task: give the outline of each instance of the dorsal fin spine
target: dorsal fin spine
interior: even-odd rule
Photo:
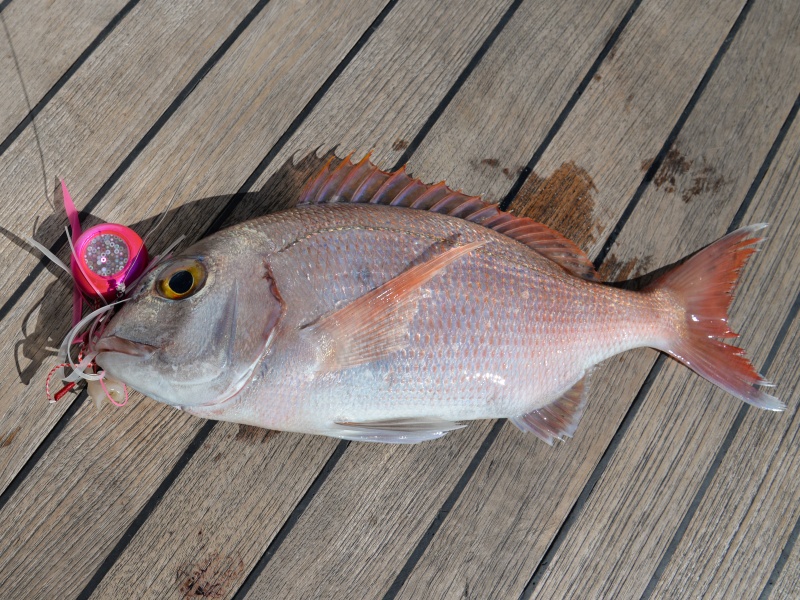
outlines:
[[[460,218],[465,218],[470,215],[481,211],[485,204],[480,197],[472,196],[466,201],[453,208],[452,210],[448,212],[448,215]],[[455,192],[450,195],[455,196],[459,193]],[[475,222],[479,222],[472,219]]]
[[[489,205],[468,215],[462,214],[456,215],[471,221],[483,225],[485,221],[498,214],[499,210],[496,205]]]
[[[425,194],[429,187],[415,179],[411,179],[409,183],[405,186],[389,204],[393,206],[412,206],[416,200]]]
[[[436,202],[432,204],[428,210],[445,214],[449,214],[463,203],[463,195],[457,192],[453,192],[447,189],[442,182],[443,189],[441,193],[441,197]]]
[[[390,175],[388,178],[377,191],[369,203],[381,204],[383,199],[387,197],[395,198],[397,193],[401,192],[408,184],[411,179],[405,172],[405,165]]]
[[[308,184],[302,193],[300,203],[348,202],[382,204],[424,210],[461,218],[503,234],[522,243],[574,275],[589,280],[598,281],[599,277],[590,259],[579,247],[559,233],[542,224],[527,218],[500,211],[496,204],[487,203],[478,196],[468,196],[462,192],[451,190],[444,182],[428,185],[408,175],[404,166],[391,173],[383,171],[370,162],[370,153],[356,164],[351,162],[352,153],[331,170],[330,166],[334,157],[327,162],[319,175]]]
[[[328,170],[335,157],[331,156],[323,166],[318,176],[309,182],[301,194],[301,198],[300,203],[308,202],[311,203],[316,203],[319,191],[330,176]]]
[[[372,170],[377,168],[368,161],[372,153],[368,152],[364,157],[352,170],[344,179],[336,195],[343,198],[351,198],[367,177]]]
[[[318,194],[318,198],[333,198],[337,197],[338,191],[340,189],[341,185],[349,173],[348,168],[352,168],[352,164],[350,161],[351,154],[345,159],[334,169],[329,178]]]
[[[415,200],[410,206],[412,208],[426,210],[435,210],[434,208],[441,200],[449,195],[449,191],[443,181],[430,187]]]
[[[374,197],[378,190],[390,176],[373,165],[373,170],[364,180],[359,187],[354,193],[352,202],[356,203],[368,203],[370,199]]]

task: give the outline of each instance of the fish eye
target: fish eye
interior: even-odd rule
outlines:
[[[189,297],[201,289],[206,279],[206,269],[202,262],[192,259],[179,261],[164,273],[157,282],[156,288],[162,297],[171,300],[180,300]]]

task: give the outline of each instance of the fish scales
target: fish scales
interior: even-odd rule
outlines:
[[[302,430],[315,421],[322,430],[334,422],[398,418],[410,414],[455,419],[491,418],[529,412],[572,386],[593,363],[637,344],[652,316],[648,303],[633,293],[573,278],[553,263],[511,239],[469,222],[421,211],[391,207],[336,204],[300,208],[247,225],[264,238],[261,246],[277,241],[269,266],[286,308],[276,339],[253,381],[231,405],[194,413],[222,417],[222,411],[236,411],[243,419],[281,429]],[[491,242],[448,268],[419,291],[420,301],[408,329],[408,346],[376,362],[320,377],[290,367],[298,342],[289,332],[360,297],[378,285],[392,279],[412,265],[451,246],[488,238]],[[600,347],[588,340],[608,340]],[[260,397],[269,397],[271,402],[257,402]]]
[[[333,197],[345,187],[353,198],[366,198],[353,173],[372,186],[372,198],[403,205],[318,201],[236,226],[203,240],[142,281],[100,340],[98,362],[112,375],[156,398],[196,415],[278,429],[369,441],[413,442],[440,437],[466,420],[506,417],[547,441],[572,435],[585,405],[584,377],[598,362],[628,349],[647,345],[667,352],[745,401],[778,411],[782,405],[753,386],[762,381],[737,349],[709,339],[729,336],[726,312],[738,273],[754,245],[754,226],[729,235],[644,289],[637,292],[599,283],[589,261],[572,243],[542,225],[499,212],[496,208],[442,186],[425,186],[401,172],[390,174],[347,162],[353,171],[334,170],[313,181],[307,193]],[[191,290],[170,290],[171,276],[193,270],[199,273]],[[153,333],[153,323],[161,323],[165,331]]]

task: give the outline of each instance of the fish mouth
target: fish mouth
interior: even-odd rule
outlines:
[[[94,349],[99,353],[108,352],[113,352],[141,358],[145,358],[150,356],[158,349],[156,346],[134,341],[114,335],[110,335],[102,338],[97,342]]]

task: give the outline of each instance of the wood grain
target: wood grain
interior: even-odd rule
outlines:
[[[14,207],[4,213],[3,228],[14,233],[32,233],[37,222],[36,238],[48,245],[54,243],[66,223],[63,208],[53,209],[41,194],[43,185],[39,148],[43,151],[48,180],[56,174],[67,177],[75,201],[80,208],[94,195],[176,95],[253,5],[250,0],[222,4],[194,2],[165,6],[138,6],[106,40],[95,59],[87,63],[51,101],[37,119],[38,142],[32,127],[27,128],[0,158],[0,172],[6,207]],[[55,268],[39,276],[0,324],[0,341],[4,350],[0,368],[0,427],[17,431],[12,443],[0,448],[0,489],[4,489],[70,404],[69,400],[49,406],[43,398],[44,380],[54,358],[54,349],[69,329],[70,288]],[[6,301],[39,260],[24,244],[10,235],[0,238],[0,300]],[[120,206],[127,211],[119,221],[133,222],[140,205],[133,201]],[[97,210],[97,216],[108,218],[107,210]],[[109,202],[109,207],[120,204],[119,197]],[[85,224],[98,222],[89,218]]]
[[[653,593],[654,597],[693,597],[724,598],[733,596],[757,597],[765,586],[769,575],[800,515],[800,481],[797,477],[800,452],[798,405],[798,374],[796,358],[800,352],[800,322],[795,318],[790,324],[785,340],[775,351],[775,360],[765,375],[777,383],[776,394],[789,403],[787,412],[777,416],[749,409],[735,436]],[[780,318],[784,310],[775,310],[776,305],[792,306],[800,291],[792,273],[800,257],[800,248],[794,234],[800,224],[800,216],[793,207],[800,192],[800,122],[795,121],[756,199],[748,220],[754,222],[762,220],[772,223],[768,243],[758,256],[758,273],[750,277],[743,292],[765,299],[760,303],[752,303],[746,329],[766,329],[764,344],[768,349],[774,336],[767,335],[783,324]],[[709,402],[718,403],[725,400],[716,395]],[[769,327],[760,326],[759,320],[767,322]]]
[[[126,4],[126,0],[115,0],[99,3],[89,0],[26,0],[21,2],[11,2],[0,14],[3,29],[0,33],[0,104],[4,109],[0,113],[0,140],[4,139],[45,95],[96,37]]]
[[[132,159],[126,159],[170,103],[256,3],[183,0],[167,4],[139,3],[37,117],[39,141],[28,127],[0,159],[5,229],[32,232],[50,245],[66,221],[47,201],[55,175],[65,175],[80,207],[100,191],[93,217],[132,224],[143,234],[172,200],[173,205],[149,246],[157,251],[183,232],[193,241],[218,219],[230,224],[292,203],[298,188],[321,161],[312,155],[292,166],[291,159],[318,147],[367,152],[386,168],[398,159],[442,101],[450,102],[410,160],[414,174],[500,199],[507,193],[628,8],[628,0],[557,3],[526,0],[510,13],[511,0],[427,2],[400,0],[308,114],[300,112],[386,3],[270,1]],[[102,565],[114,564],[92,597],[232,597],[333,452],[336,441],[218,423],[119,556],[109,554],[205,423],[136,395],[123,411],[83,404],[0,509],[0,597],[75,597]],[[486,421],[416,448],[350,444],[256,581],[248,597],[382,597],[422,539],[424,548],[399,597],[517,597],[556,535],[640,387],[657,353],[642,351],[616,357],[593,374],[589,410],[574,440],[551,448],[505,424],[452,507],[440,510],[492,428]],[[596,254],[690,98],[744,3],[643,0],[519,194],[513,208],[555,225]],[[610,253],[604,274],[630,277],[680,257],[719,236],[735,213],[798,93],[798,10],[784,1],[754,3],[724,59]],[[539,596],[640,595],[672,540],[740,405],[669,362],[641,401],[604,474],[571,524],[535,593]],[[758,596],[798,518],[796,407],[780,417],[749,410],[653,591],[653,597]],[[3,355],[0,403],[0,491],[6,487],[69,404],[48,407],[40,395],[53,346],[67,329],[69,288],[46,270],[0,322]],[[770,240],[747,271],[734,310],[743,343],[763,362],[796,295],[799,127],[795,122],[756,195],[744,221],[771,219]],[[32,98],[40,97],[121,4],[80,3],[68,19],[64,1],[13,0],[0,14],[10,32]],[[8,235],[0,238],[0,303],[37,262]],[[25,114],[16,70],[0,49],[1,133]],[[791,324],[768,372],[791,397],[796,396],[797,323]],[[793,548],[770,597],[796,597],[800,550]],[[448,92],[500,19],[505,26],[452,99]],[[248,195],[229,199],[272,149],[278,150]],[[440,528],[431,540],[424,537],[431,523]],[[105,183],[121,163],[127,170]]]
[[[181,475],[163,501],[125,551],[96,592],[97,597],[113,597],[121,594],[137,581],[147,580],[149,597],[158,598],[176,596],[180,587],[175,578],[176,563],[184,554],[213,552],[236,556],[243,561],[244,568],[226,581],[226,590],[236,590],[274,537],[281,513],[257,526],[239,528],[236,524],[249,521],[252,514],[269,513],[271,506],[285,497],[296,498],[312,482],[314,473],[297,476],[282,486],[270,486],[259,494],[253,494],[251,482],[260,478],[258,461],[238,466],[239,456],[227,450],[229,437],[213,435]],[[452,81],[471,56],[459,45],[476,48],[503,11],[503,5],[481,6],[466,1],[443,14],[438,6],[418,2],[401,5],[393,11],[350,67],[342,75],[343,82],[330,89],[324,102],[346,105],[368,96],[374,88],[398,84],[398,76],[406,77],[401,83],[403,88],[446,91],[440,80]],[[402,113],[389,110],[397,101],[393,95],[372,96],[368,113],[348,113],[350,131],[357,135],[358,128],[389,129],[384,120],[398,120],[409,114],[421,125],[427,117],[416,104],[435,105],[437,99],[429,93],[411,95]],[[237,469],[238,477],[223,488],[208,489],[203,505],[195,502],[194,482],[200,476],[232,470]],[[441,53],[460,57],[458,61],[439,62],[439,70],[413,70],[392,66],[390,55],[400,55],[410,64],[432,60],[428,55]],[[286,148],[305,148],[317,137],[329,135],[313,115]],[[191,528],[175,529],[175,515],[170,507],[180,507],[184,518],[204,523],[205,536],[199,540]],[[306,461],[316,464],[330,456],[335,445],[330,439],[324,444],[306,448]],[[258,202],[273,205],[287,201],[271,179]],[[392,67],[363,78],[363,70],[374,64],[386,64]],[[245,212],[253,203],[244,203],[230,219],[235,222],[252,215]],[[250,500],[234,505],[226,501],[226,494],[237,494]],[[445,21],[454,28],[451,35],[434,36],[432,32],[442,29]],[[158,554],[170,559],[153,563],[153,549],[158,546]],[[273,447],[281,447],[293,438],[277,437]],[[209,512],[206,505],[225,505],[227,510]],[[275,162],[290,158],[292,150],[287,149]],[[303,182],[296,180],[294,190],[295,194]],[[390,138],[386,140],[389,149],[395,140]],[[272,469],[285,468],[280,461]],[[440,468],[445,468],[447,461],[440,461]],[[380,449],[370,445],[372,453]],[[318,539],[314,547],[322,547]],[[453,13],[459,17],[454,24]]]
[[[0,529],[4,543],[0,553],[0,597],[18,597],[21,589],[27,598],[76,597],[141,508],[141,490],[154,490],[180,457],[184,448],[182,444],[175,444],[156,455],[147,451],[148,445],[161,438],[189,439],[203,424],[195,419],[136,396],[128,410],[98,412],[92,402],[85,402],[33,471],[0,512]]]
[[[400,597],[411,597],[424,591],[432,597],[447,597],[467,590],[476,597],[520,593],[512,582],[530,577],[615,431],[656,356],[652,351],[639,351],[617,357],[592,373],[589,407],[575,439],[553,450],[518,447],[523,440],[513,426],[506,426],[415,569]],[[701,196],[692,218],[709,228],[709,216],[724,210],[728,219],[732,218],[794,99],[785,94],[785,78],[792,66],[773,67],[767,87],[761,88],[763,64],[771,64],[766,56],[757,59],[737,58],[733,47],[714,79],[684,130],[699,150],[705,145],[729,149],[730,165],[720,157],[717,162],[731,181],[713,197]],[[671,212],[664,219],[675,223],[667,228],[658,216],[673,206],[676,194],[656,189],[653,202],[640,201],[637,218],[622,231],[636,233],[613,249],[625,248],[623,264],[632,263],[628,270],[614,269],[612,274],[624,277],[636,274],[636,265],[647,271],[669,262],[713,239],[715,233],[707,231],[704,238],[690,232],[688,242],[682,230],[682,216]],[[719,111],[721,102],[732,94],[741,97],[742,109]],[[770,49],[773,58],[781,53],[781,42],[775,41]],[[703,125],[721,118],[732,119],[719,127]],[[646,243],[652,243],[660,239],[658,252],[648,251]],[[482,563],[472,557],[490,554],[493,560]],[[738,35],[734,43],[752,49],[751,41],[740,42]],[[737,135],[733,149],[724,135]],[[719,223],[716,234],[721,234],[727,224]],[[782,97],[779,107],[772,104],[775,97]],[[639,259],[650,254],[648,265]],[[688,188],[693,185],[693,178],[687,177]],[[508,464],[508,473],[497,466]],[[709,138],[710,130],[716,130],[716,137]],[[627,170],[631,166],[623,164],[618,169]],[[761,106],[754,113],[752,104]],[[756,27],[749,35],[759,34]]]
[[[768,591],[767,597],[773,600],[790,600],[796,598],[800,593],[800,552],[796,543],[794,548],[788,556],[780,575],[775,582],[769,582],[772,584]]]
[[[655,380],[583,510],[550,563],[533,596],[542,598],[605,595],[624,597],[638,596],[644,591],[711,464],[740,406],[670,360]],[[754,7],[676,144],[691,166],[676,176],[674,188],[655,180],[615,246],[625,264],[631,258],[627,250],[644,228],[650,227],[649,239],[673,239],[671,246],[679,252],[690,221],[702,223],[694,228],[709,240],[722,232],[738,210],[731,198],[742,198],[760,163],[797,96],[796,66],[781,66],[787,50],[782,45],[793,30],[794,7],[773,5]],[[789,200],[768,202],[763,195],[744,218],[746,224],[768,219],[778,224],[771,233],[772,244],[763,249],[747,274],[732,313],[733,323],[746,323],[741,341],[759,365],[764,361],[798,290],[795,278],[790,276],[795,240],[791,224],[796,216]],[[683,194],[694,189],[694,179],[708,167],[728,183],[684,201]],[[763,41],[764,21],[784,31],[783,40]],[[726,122],[710,131],[707,122],[722,107]],[[603,578],[584,578],[579,573],[602,567]],[[699,559],[698,555],[690,577],[697,586]],[[761,416],[777,425],[781,416],[771,414]],[[701,560],[713,562],[719,558],[710,553]],[[783,106],[772,114],[776,99]],[[764,64],[771,65],[772,72],[764,73]],[[771,292],[763,296],[768,283]]]
[[[336,445],[336,439],[282,433],[222,422],[215,429],[131,544],[93,594],[92,598],[118,598],[136,589],[136,598],[166,599],[208,595],[216,598],[231,597],[240,586],[315,477]],[[154,523],[160,525],[152,535]]]
[[[195,166],[211,176],[220,171],[236,172],[236,179],[227,183],[212,179],[213,184],[235,189],[260,160],[246,140],[247,131],[277,139],[314,89],[313,84],[320,85],[384,5],[380,2],[354,7],[348,3],[324,3],[316,14],[292,2],[275,2],[248,30],[248,37],[226,55],[199,93],[206,101],[195,108],[193,121],[205,121],[208,128],[219,124],[203,116],[214,113],[230,119],[233,114],[270,119],[274,128],[241,117],[238,150],[240,154],[226,162],[196,154]],[[88,579],[156,488],[203,422],[176,414],[173,410],[147,403],[149,410],[167,414],[168,425],[154,444],[147,421],[140,418],[126,435],[126,442],[137,446],[137,460],[153,465],[144,478],[138,469],[121,467],[115,484],[131,491],[124,510],[111,510],[101,504],[68,503],[63,509],[64,519],[86,525],[67,538],[56,528],[42,527],[46,513],[36,512],[34,522],[25,522],[23,531],[14,528],[19,524],[11,517],[4,522],[3,538],[41,535],[44,539],[4,556],[9,570],[25,571],[23,565],[39,564],[50,556],[77,556]],[[27,389],[19,384],[2,398],[15,419],[4,418],[3,425],[17,431],[2,451],[6,455],[3,476],[9,481],[53,423],[40,420],[48,405],[41,398],[44,374],[48,367],[37,369]],[[91,480],[74,449],[79,446],[93,447],[102,455],[118,440],[82,431],[62,438],[66,448],[57,456],[67,484],[74,486],[85,479]],[[51,448],[29,475],[34,489],[23,497],[25,503],[47,505],[65,483],[42,476]],[[180,171],[169,161],[148,161],[144,155],[125,175],[135,181],[171,180]],[[107,219],[130,223],[147,215],[149,203],[120,203],[114,195],[96,211]],[[52,565],[48,577],[40,584],[77,593],[85,577],[73,577],[69,585],[64,584],[71,567],[68,560]],[[252,77],[254,66],[271,56],[277,64],[284,63],[285,70],[277,69],[267,82]],[[339,29],[326,29],[318,40],[307,34],[299,35],[307,21],[315,19],[337,22]],[[185,121],[178,119],[162,132],[165,144],[176,131],[191,139],[197,132]],[[47,325],[58,331],[68,320],[63,295],[60,307],[52,307]],[[254,97],[264,102],[275,101],[290,108],[274,112],[253,108]],[[114,411],[107,410],[94,417],[99,425],[104,423],[113,430]],[[226,78],[251,82],[250,87],[239,87],[234,95],[223,83]],[[21,322],[10,317],[3,322],[6,332],[17,330]],[[212,130],[222,136],[232,135],[229,126]],[[137,195],[136,187],[113,193]],[[142,195],[157,204],[158,194]],[[21,302],[21,307],[35,303],[27,298]],[[13,367],[9,365],[6,372],[11,379]],[[41,292],[41,288],[34,286],[31,293]],[[104,490],[106,480],[96,484]],[[281,37],[284,31],[292,32],[289,37]],[[189,221],[178,222],[185,229]],[[312,472],[304,481],[314,480]],[[2,513],[11,510],[9,502]],[[5,336],[6,344],[14,343]]]
[[[438,471],[432,471],[428,478],[419,468],[420,462],[404,460],[377,475],[365,479],[362,469],[375,470],[371,462],[365,464],[359,453],[359,462],[348,458],[349,450],[338,464],[325,484],[282,546],[275,554],[253,589],[254,594],[265,594],[269,590],[289,590],[291,582],[298,580],[301,569],[303,573],[303,589],[307,592],[315,586],[333,595],[350,595],[370,597],[382,595],[397,572],[399,566],[412,552],[415,540],[421,538],[424,532],[418,523],[418,516],[414,515],[413,528],[405,525],[412,517],[391,512],[385,520],[374,524],[353,508],[358,505],[357,499],[376,487],[384,487],[387,476],[398,483],[395,502],[405,498],[416,500],[419,511],[428,511],[428,524],[435,518],[436,514],[431,508],[436,506],[430,495],[430,489],[437,488],[440,507],[456,480],[449,472],[444,480]],[[648,80],[648,70],[641,74],[627,74],[641,85],[647,83],[661,93],[682,94],[685,102],[699,79],[696,64],[679,74],[686,77],[678,91],[676,77],[664,82],[662,73],[656,73],[650,62],[645,62],[646,69],[653,69]],[[302,542],[308,539],[312,531],[328,530],[333,524],[341,522],[338,537],[330,534],[333,538],[347,537],[353,544],[349,552],[324,554],[316,548],[310,548],[311,555],[307,561],[299,561],[297,557],[308,547]],[[492,558],[496,547],[478,549],[467,558],[462,555],[447,565],[438,564],[434,578],[447,577],[446,569],[459,567],[472,560],[470,567],[491,573],[502,569],[503,559]],[[709,7],[709,13],[704,16],[709,30],[692,50],[696,60],[705,57],[707,65],[716,50],[712,40],[719,44],[728,32],[717,19],[719,11]],[[473,455],[488,431],[489,424],[471,424],[463,434],[470,437],[463,446],[455,437],[439,442],[466,454],[467,458],[459,458],[456,467],[465,464]],[[369,565],[356,573],[350,573],[344,568],[343,557],[364,556],[371,556]],[[687,14],[676,10],[667,26],[680,30],[684,18],[695,19],[699,16],[691,10]],[[562,470],[551,474],[556,479],[552,482],[544,483],[537,479],[541,487],[563,489],[565,478]],[[516,572],[513,579],[506,580],[502,585],[515,586],[519,592],[530,575]],[[601,455],[614,429],[607,427],[605,440],[593,448],[595,460]],[[437,591],[427,584],[413,591],[407,591],[409,596],[418,596],[422,593],[436,597]],[[629,398],[632,399],[637,388],[636,373],[627,375]],[[475,592],[469,580],[470,592],[480,597],[503,592],[490,588],[480,588]],[[473,531],[477,527],[473,513],[463,519],[462,529]],[[620,105],[615,105],[608,100],[608,114],[621,114]],[[521,445],[527,452],[537,442],[522,438]],[[462,584],[447,589],[449,594],[460,594],[465,590]],[[341,488],[351,490],[347,501],[339,500]],[[508,479],[519,480],[519,471],[510,470],[507,474]],[[650,35],[649,22],[639,28],[641,35]],[[449,545],[445,553],[458,553],[458,545]],[[473,76],[484,76],[483,61]],[[447,156],[447,151],[431,152],[431,156]],[[511,504],[516,507],[525,500],[515,497]],[[669,130],[669,124],[662,124],[663,137]],[[617,214],[621,214],[625,204],[618,202]],[[587,471],[591,471],[591,465],[576,463]],[[331,513],[339,510],[339,519],[332,520]],[[648,117],[660,120],[664,116],[653,113]],[[651,18],[663,20],[665,15],[658,13]],[[729,29],[735,15],[735,11],[726,25]],[[531,81],[534,77],[519,77],[522,81]],[[480,153],[480,141],[476,139],[474,144]],[[683,54],[687,50],[682,47],[674,50]],[[639,385],[646,372],[646,368],[639,376]],[[494,462],[491,469],[498,469],[500,463]],[[573,498],[580,491],[580,487],[575,487]],[[513,514],[506,506],[500,511]],[[519,530],[515,530],[511,535],[520,536]],[[451,107],[458,106],[458,96]],[[384,541],[377,547],[375,539]],[[353,530],[359,531],[362,535],[354,535]],[[624,407],[619,414],[618,419],[624,414]],[[672,112],[677,119],[679,110]],[[591,146],[590,140],[583,143]],[[515,92],[520,96],[526,92]],[[594,115],[600,119],[605,115]],[[549,525],[553,529],[558,525]],[[490,105],[489,99],[483,98]]]

